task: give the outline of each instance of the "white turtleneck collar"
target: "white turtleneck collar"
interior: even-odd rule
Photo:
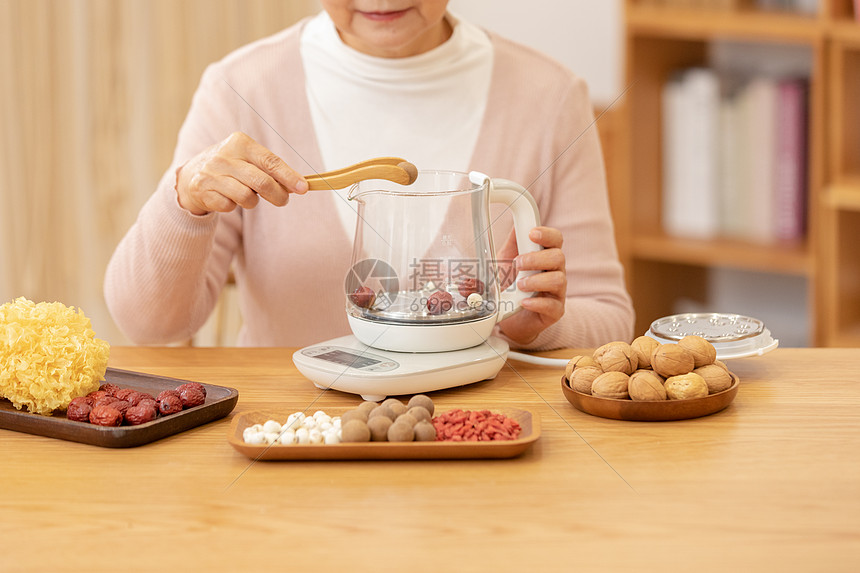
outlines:
[[[330,17],[323,11],[306,25],[302,35],[301,50],[306,76],[307,95],[325,169],[335,169],[377,156],[400,156],[412,162],[421,170],[433,169],[467,171],[482,122],[489,90],[493,58],[492,46],[487,34],[475,26],[450,14],[446,15],[453,28],[453,34],[445,43],[425,53],[403,58],[384,58],[367,55],[343,43]],[[347,204],[341,214],[350,232],[354,225],[354,213]]]

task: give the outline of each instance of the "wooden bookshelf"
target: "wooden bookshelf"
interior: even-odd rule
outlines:
[[[854,15],[853,0],[821,0],[818,15],[806,15],[757,10],[753,1],[723,2],[722,10],[668,1],[626,0],[625,11],[626,85],[630,87],[620,114],[618,139],[624,149],[624,177],[619,178],[625,205],[615,210],[619,228],[619,249],[628,274],[628,283],[637,313],[636,332],[644,332],[655,318],[673,313],[677,299],[705,301],[708,272],[716,268],[748,270],[803,278],[807,283],[811,344],[823,346],[860,346],[860,104],[860,25]],[[799,243],[755,243],[733,240],[690,240],[668,236],[662,228],[662,90],[671,75],[681,69],[706,64],[712,43],[719,40],[799,46],[810,51],[811,66],[809,82],[807,234]]]
[[[633,254],[637,259],[698,266],[704,265],[729,267],[754,271],[763,271],[791,275],[808,276],[811,272],[810,259],[804,244],[786,244],[778,246],[761,245],[729,239],[701,240],[687,239],[681,240],[665,235],[647,235],[641,234],[636,236],[636,244],[632,247]]]
[[[828,50],[826,92],[829,113],[826,122],[828,153],[822,211],[822,223],[818,264],[821,293],[821,344],[833,346],[860,346],[860,241],[860,105],[860,22],[852,15],[852,0],[828,2],[833,17],[828,30]]]

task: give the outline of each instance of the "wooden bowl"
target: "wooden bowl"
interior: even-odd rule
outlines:
[[[578,392],[571,388],[567,379],[563,375],[561,381],[562,390],[567,400],[578,410],[596,416],[612,419],[634,421],[666,421],[690,419],[709,415],[725,409],[734,399],[739,389],[739,378],[732,373],[733,384],[726,390],[706,397],[683,400],[638,401],[596,397]]]

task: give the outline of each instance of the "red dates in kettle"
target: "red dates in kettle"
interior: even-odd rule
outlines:
[[[430,314],[435,315],[440,315],[447,312],[453,308],[453,296],[449,293],[445,291],[438,291],[429,296],[427,303],[427,309]]]
[[[373,304],[376,298],[376,293],[370,287],[362,286],[356,289],[349,295],[349,299],[352,303],[361,308],[370,308]]]
[[[466,298],[470,295],[475,293],[483,295],[484,294],[485,286],[481,280],[476,278],[463,278],[458,285],[458,292],[462,297]]]

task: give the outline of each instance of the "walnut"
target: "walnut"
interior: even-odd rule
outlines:
[[[666,378],[691,372],[695,366],[695,359],[692,353],[685,348],[673,343],[669,343],[658,346],[652,353],[651,358],[651,365],[654,371]]]
[[[703,377],[698,374],[691,373],[681,375],[673,376],[667,379],[664,385],[667,395],[670,400],[677,400],[699,398],[708,396],[708,387]]]
[[[624,342],[617,341],[611,342],[600,347],[594,352],[593,358],[604,372],[621,372],[628,375],[635,371],[638,363],[635,352],[631,346]]]
[[[723,362],[719,360],[715,360],[713,364],[722,368],[727,371],[729,371],[727,365]]]
[[[656,373],[650,370],[641,369],[634,372],[630,377],[628,385],[628,392],[632,400],[637,401],[659,401],[667,399],[666,391],[663,385],[664,380]]]
[[[604,372],[596,366],[583,366],[575,369],[572,374],[572,378],[569,378],[571,387],[576,391],[581,393],[588,394],[592,394],[592,385],[594,380]]]
[[[624,399],[629,398],[628,390],[629,376],[622,372],[613,371],[605,372],[593,380],[591,391],[592,395],[605,398]]]
[[[709,394],[713,394],[724,391],[731,387],[733,379],[730,373],[726,370],[715,364],[710,364],[695,369],[693,372],[701,376],[705,381],[708,387]]]
[[[695,368],[711,364],[716,360],[716,350],[714,346],[703,337],[694,335],[687,335],[678,342],[678,345],[690,351],[694,357]]]
[[[578,355],[571,358],[566,367],[565,374],[566,379],[571,380],[571,377],[575,369],[587,366],[597,366],[597,364],[592,357],[586,356]]]
[[[639,369],[648,368],[652,368],[651,363],[651,354],[660,344],[658,341],[648,336],[641,336],[633,340],[631,346],[636,353]]]

